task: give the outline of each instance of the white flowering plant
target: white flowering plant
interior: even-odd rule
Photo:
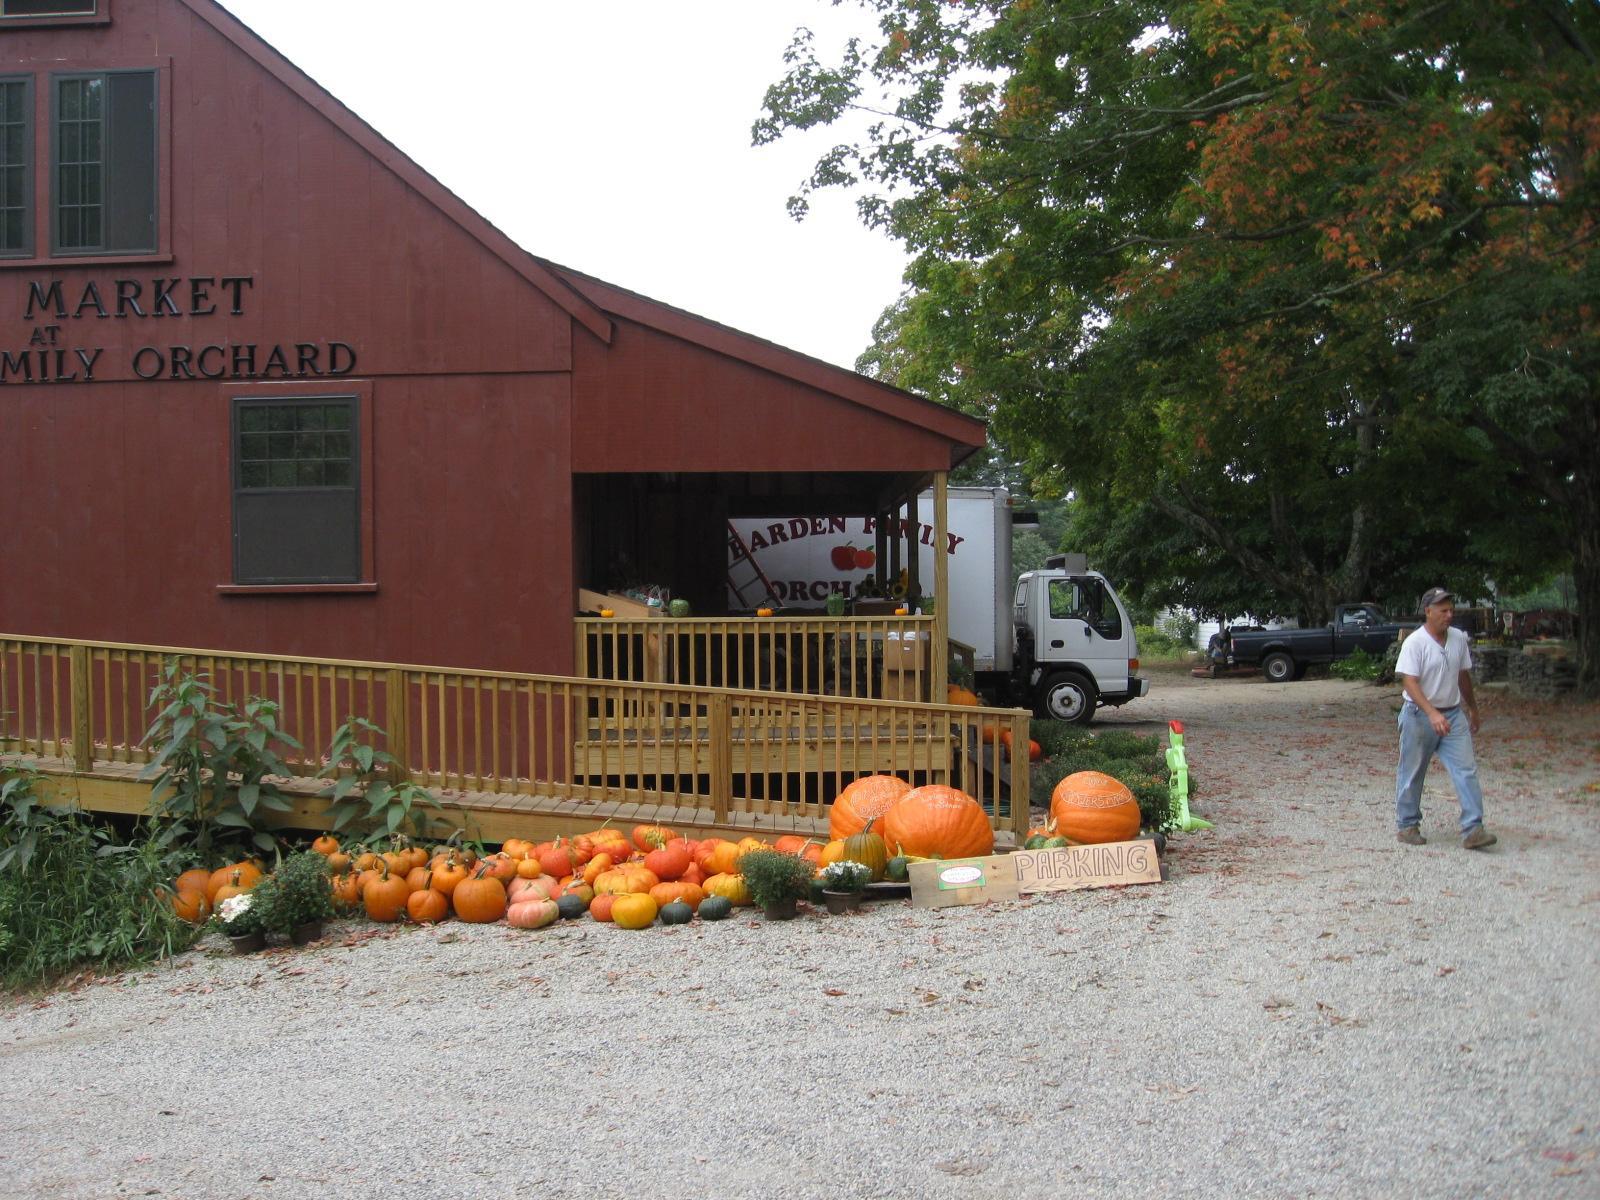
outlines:
[[[867,865],[849,860],[842,860],[830,864],[822,869],[819,877],[825,890],[839,892],[853,893],[862,891],[870,881],[871,873]]]
[[[261,908],[254,903],[254,894],[249,892],[226,898],[218,908],[217,918],[222,931],[229,936],[240,936],[263,932]]]

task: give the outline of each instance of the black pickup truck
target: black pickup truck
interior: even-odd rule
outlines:
[[[1394,640],[1416,628],[1418,622],[1392,623],[1376,605],[1363,603],[1337,606],[1332,624],[1319,628],[1248,631],[1232,631],[1227,649],[1229,659],[1233,664],[1250,666],[1259,664],[1267,680],[1278,683],[1301,678],[1309,665],[1334,661],[1348,656],[1358,649],[1380,658]]]

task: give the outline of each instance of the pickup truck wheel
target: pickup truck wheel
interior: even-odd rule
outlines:
[[[1291,656],[1282,652],[1275,652],[1264,658],[1262,666],[1263,674],[1268,681],[1275,682],[1287,682],[1295,677],[1295,663]]]
[[[1082,675],[1074,672],[1064,672],[1047,677],[1040,686],[1035,712],[1042,718],[1058,720],[1071,724],[1088,724],[1093,718],[1097,704],[1097,697],[1093,684]]]

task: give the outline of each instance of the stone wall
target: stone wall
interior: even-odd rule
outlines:
[[[1566,653],[1532,652],[1525,651],[1510,655],[1507,666],[1507,676],[1512,694],[1531,699],[1554,699],[1571,692],[1576,687],[1577,663],[1575,658]]]

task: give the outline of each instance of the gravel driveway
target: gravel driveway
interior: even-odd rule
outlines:
[[[854,918],[816,916],[773,927],[752,919],[631,934],[583,920],[540,932],[452,925],[425,930],[343,925],[320,947],[235,958],[209,942],[163,967],[0,1007],[0,1065],[14,1086],[0,1122],[0,1176],[10,1197],[624,1196],[941,1197],[1600,1197],[1600,708],[1528,707],[1491,692],[1480,747],[1494,850],[1462,851],[1448,782],[1436,767],[1425,800],[1426,848],[1398,847],[1392,832],[1393,692],[1329,679],[1279,685],[1161,673],[1149,697],[1107,718],[1105,726],[1149,729],[1182,717],[1211,832],[1174,839],[1166,884],[933,912],[890,901]]]

